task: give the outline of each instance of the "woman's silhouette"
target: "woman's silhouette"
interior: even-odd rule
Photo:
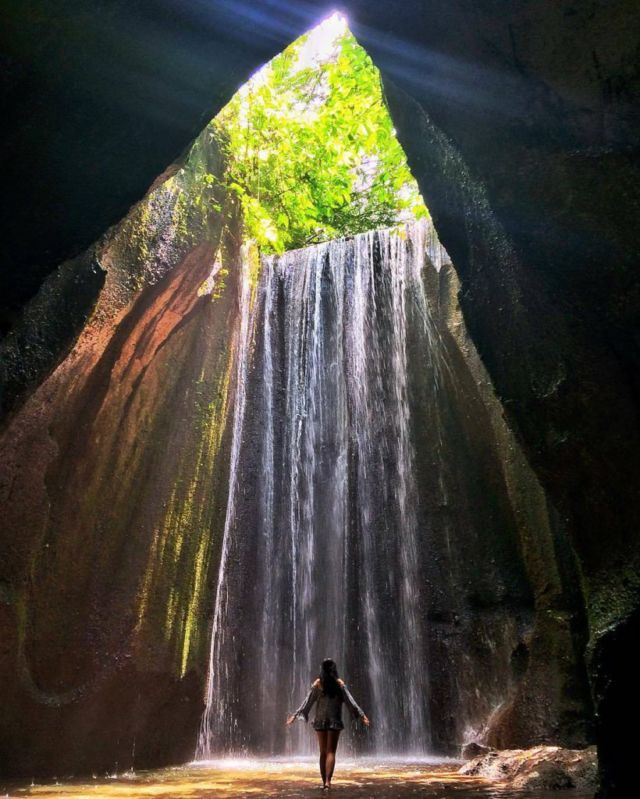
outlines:
[[[335,756],[340,732],[344,727],[341,716],[342,703],[346,702],[355,718],[361,718],[364,724],[368,726],[370,722],[366,715],[356,702],[343,681],[339,679],[335,661],[326,658],[321,665],[319,677],[314,682],[310,691],[298,709],[287,718],[287,725],[291,724],[296,718],[303,717],[306,722],[313,703],[317,702],[313,726],[317,734],[320,751],[320,771],[324,789],[330,788],[335,764]]]

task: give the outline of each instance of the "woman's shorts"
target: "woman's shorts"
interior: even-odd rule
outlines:
[[[314,730],[318,731],[337,730],[344,730],[344,725],[342,721],[328,720],[319,720],[313,722],[313,726]]]

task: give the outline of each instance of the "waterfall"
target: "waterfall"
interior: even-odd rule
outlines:
[[[354,733],[351,746],[360,750],[403,753],[429,751],[430,741],[426,600],[419,559],[421,529],[415,472],[409,380],[411,351],[420,351],[431,361],[434,391],[438,391],[438,360],[433,354],[437,343],[422,283],[426,256],[438,267],[447,258],[427,221],[388,231],[377,231],[263,259],[253,303],[246,275],[243,284],[229,496],[213,625],[207,701],[198,747],[200,758],[223,752],[304,753],[315,743],[303,723],[284,729],[285,716],[303,700],[324,656],[335,658],[341,673],[373,721],[366,735]]]
[[[238,285],[240,310],[237,337],[234,348],[237,353],[235,383],[235,402],[233,423],[232,447],[229,474],[229,491],[226,511],[212,628],[206,702],[197,749],[202,752],[211,752],[216,731],[220,737],[221,730],[220,720],[228,718],[232,714],[231,705],[226,689],[230,678],[229,663],[222,662],[228,640],[233,643],[235,632],[226,624],[230,590],[233,586],[227,575],[230,559],[229,554],[233,543],[232,539],[238,493],[238,469],[246,402],[246,386],[252,323],[251,306],[252,295],[251,286],[250,254],[248,246],[244,245],[241,252],[241,273]]]

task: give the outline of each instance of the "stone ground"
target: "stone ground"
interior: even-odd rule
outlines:
[[[285,799],[304,799],[327,794],[321,790],[316,761],[219,761],[208,764],[144,772],[132,772],[87,780],[28,785],[7,785],[0,794],[6,797],[36,797],[40,799],[162,799],[245,799],[257,797],[281,797]],[[458,774],[459,763],[452,761],[445,763],[353,760],[345,759],[338,761],[333,787],[328,795],[339,799],[409,799],[515,799],[522,796],[531,799],[549,799],[559,796],[557,792],[510,791],[488,778]],[[592,795],[570,790],[558,793],[568,799],[591,799]]]

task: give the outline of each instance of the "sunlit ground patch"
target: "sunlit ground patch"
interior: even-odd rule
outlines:
[[[320,782],[315,758],[285,759],[268,760],[248,759],[221,759],[162,770],[127,773],[99,779],[22,787],[15,786],[6,793],[6,797],[38,797],[42,799],[65,797],[77,799],[135,799],[145,797],[168,799],[225,799],[230,796],[239,799],[258,796],[301,799],[319,794]],[[549,794],[532,792],[513,792],[479,778],[460,775],[457,771],[459,762],[451,760],[443,762],[427,758],[418,761],[404,762],[396,758],[363,758],[338,760],[332,795],[345,799],[371,797],[386,799],[409,797],[471,799],[513,799],[526,796],[530,799],[548,799]],[[572,799],[583,799],[582,795],[572,792]]]

